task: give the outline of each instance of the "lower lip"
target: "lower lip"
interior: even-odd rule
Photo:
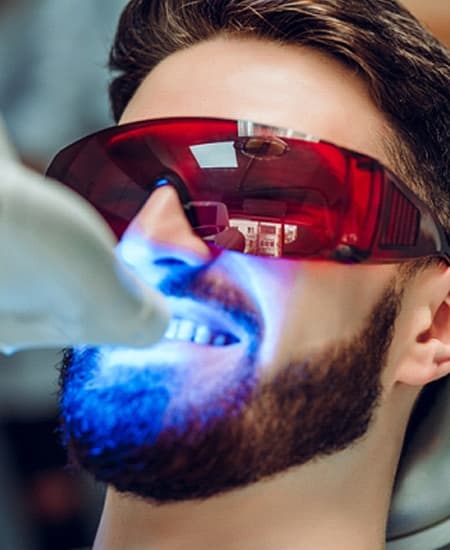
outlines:
[[[152,347],[143,349],[121,348],[102,349],[102,356],[101,367],[107,369],[123,366],[141,368],[160,365],[169,366],[185,366],[198,365],[202,367],[207,365],[214,366],[225,363],[229,364],[237,362],[244,355],[244,347],[242,342],[226,346],[216,346],[173,340],[163,339]]]
[[[180,344],[189,344],[201,347],[214,348],[227,348],[231,347],[240,343],[239,341],[230,342],[226,344],[217,344],[211,343],[197,342],[193,340],[186,340],[171,338],[164,337],[159,343],[171,343],[175,345]]]

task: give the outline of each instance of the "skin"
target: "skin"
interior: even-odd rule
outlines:
[[[282,548],[286,550],[378,550],[384,547],[384,531],[393,479],[409,414],[423,384],[448,374],[450,362],[449,270],[442,266],[419,273],[406,286],[382,378],[383,391],[378,411],[365,437],[345,450],[295,468],[264,481],[201,501],[158,505],[109,489],[94,549],[205,550],[214,546],[230,550]],[[210,116],[252,120],[302,131],[374,157],[389,165],[382,143],[389,131],[385,120],[372,103],[363,81],[331,58],[310,49],[279,45],[262,41],[221,37],[179,52],[166,59],[143,81],[121,119],[121,123],[167,116]],[[334,342],[355,337],[390,284],[398,285],[396,265],[353,266],[325,263],[259,259],[236,266],[230,258],[231,266],[222,268],[225,275],[236,275],[235,284],[259,303],[266,325],[257,367],[261,381],[273,379],[289,361],[322,350]],[[180,247],[186,252],[186,261],[200,264],[209,260],[208,248],[192,233],[173,190],[167,187],[156,190],[134,221],[132,227],[149,239]],[[215,382],[226,373],[218,361],[211,361],[197,377],[194,372],[191,383]],[[247,280],[257,277],[258,284],[251,287]]]

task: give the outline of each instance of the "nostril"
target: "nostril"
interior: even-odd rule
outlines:
[[[188,264],[184,261],[180,259],[172,258],[167,258],[169,257],[165,258],[162,258],[154,260],[154,265],[163,266],[169,266],[167,267],[174,266],[183,266]]]

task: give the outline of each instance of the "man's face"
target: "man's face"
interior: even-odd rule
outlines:
[[[331,262],[303,261],[256,257],[228,251],[212,259],[205,244],[192,233],[174,190],[167,186],[156,190],[132,223],[121,244],[123,256],[133,269],[168,296],[175,319],[165,340],[153,347],[142,351],[110,348],[78,349],[67,356],[62,374],[62,408],[65,434],[75,458],[101,480],[160,502],[206,497],[253,482],[315,458],[341,450],[364,434],[382,391],[381,377],[401,297],[396,289],[395,266],[347,266]],[[358,77],[333,60],[313,50],[260,41],[218,38],[175,54],[162,62],[143,82],[122,116],[121,123],[170,116],[208,116],[247,120],[296,129],[388,162],[381,146],[388,131]]]

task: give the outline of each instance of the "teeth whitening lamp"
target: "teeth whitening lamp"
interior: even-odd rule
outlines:
[[[144,347],[153,344],[163,336],[169,320],[169,310],[164,299],[159,293],[140,282],[117,258],[115,252],[116,239],[103,220],[89,204],[72,191],[23,167],[15,156],[7,140],[0,119],[0,352],[9,353],[28,348],[58,348],[75,345],[96,345],[105,344]]]

